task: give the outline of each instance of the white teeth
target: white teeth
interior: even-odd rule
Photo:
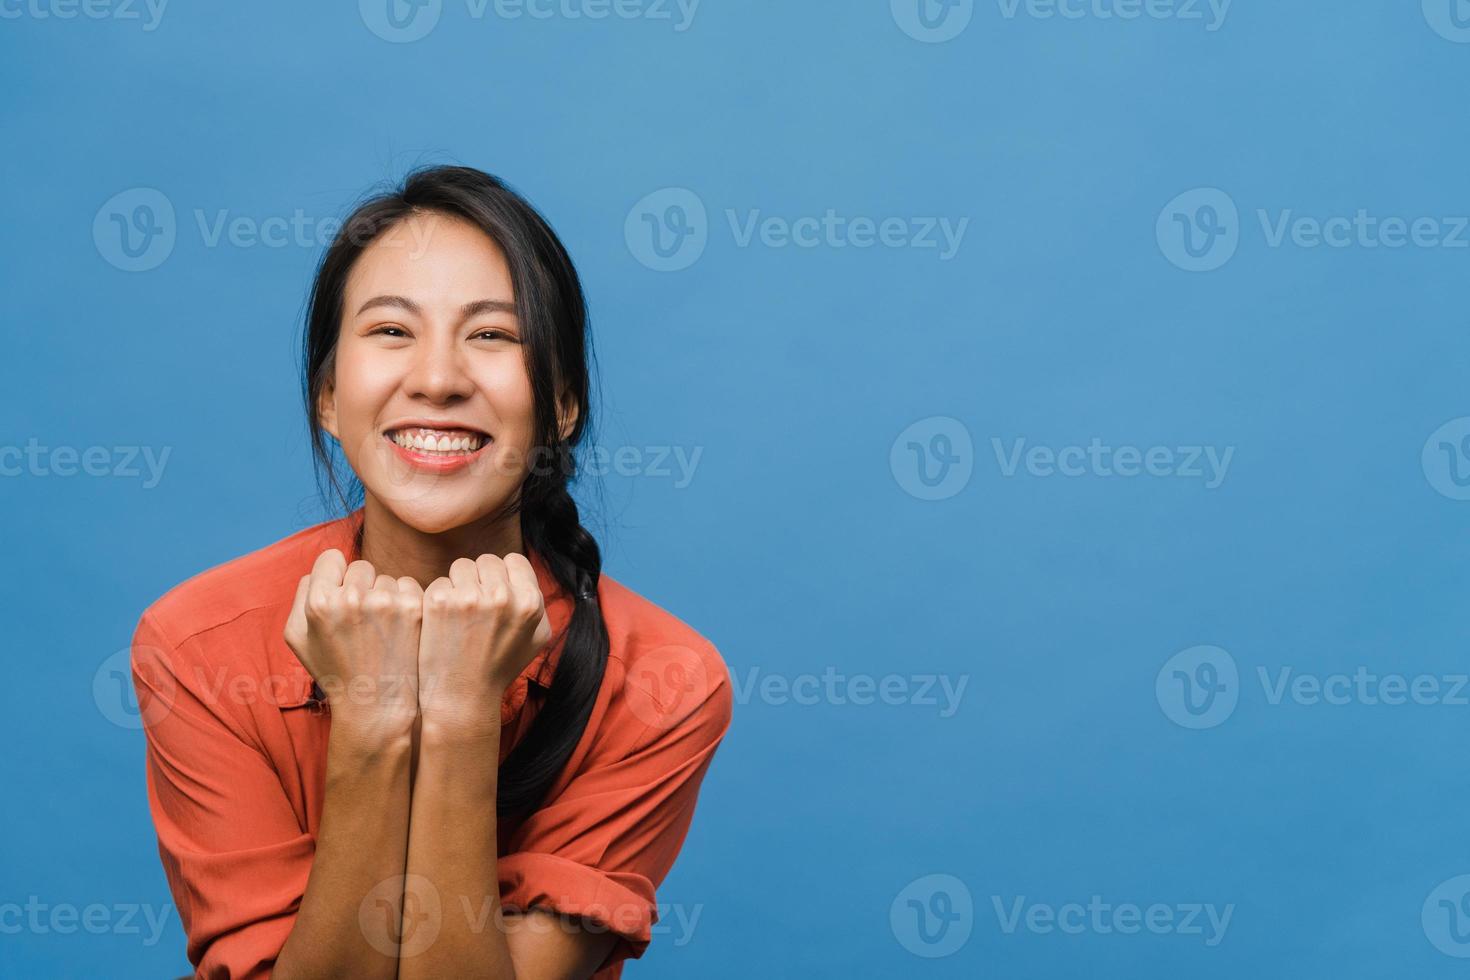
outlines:
[[[432,430],[419,429],[411,432],[407,430],[396,430],[390,434],[393,441],[401,447],[428,453],[468,453],[478,451],[484,444],[487,437],[478,434],[466,435],[457,435],[439,434]]]

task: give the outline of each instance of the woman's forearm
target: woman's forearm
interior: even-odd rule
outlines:
[[[418,761],[413,784],[405,901],[442,908],[440,931],[431,945],[401,959],[398,977],[408,980],[453,976],[514,980],[515,973],[505,935],[499,927],[500,911],[497,866],[497,829],[496,806],[500,737],[498,714],[492,723],[475,732],[439,725],[427,717],[423,722]],[[416,889],[435,893],[415,896]]]
[[[406,859],[409,814],[411,729],[384,734],[382,730],[360,730],[345,719],[334,719],[329,742],[323,808],[311,871],[292,930],[277,959],[272,975],[279,980],[312,977],[394,978],[398,965],[396,946],[401,936],[401,882]]]

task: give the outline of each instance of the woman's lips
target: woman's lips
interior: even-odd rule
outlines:
[[[384,437],[398,456],[416,469],[440,474],[456,471],[469,465],[483,453],[493,440],[486,434],[464,430],[435,430],[413,427],[404,429],[385,431]]]

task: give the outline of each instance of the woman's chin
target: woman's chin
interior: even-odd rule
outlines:
[[[446,499],[435,499],[431,493],[411,499],[394,499],[391,495],[379,498],[385,507],[404,525],[424,534],[439,534],[471,524],[482,519],[494,510],[493,505],[481,500],[471,502]]]

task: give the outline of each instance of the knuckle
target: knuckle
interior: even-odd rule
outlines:
[[[393,607],[395,601],[393,596],[385,592],[375,590],[366,594],[362,600],[362,605],[365,610],[376,613],[384,612]]]
[[[515,619],[522,622],[529,622],[538,619],[541,612],[540,603],[529,597],[517,597],[513,603],[511,612]]]

